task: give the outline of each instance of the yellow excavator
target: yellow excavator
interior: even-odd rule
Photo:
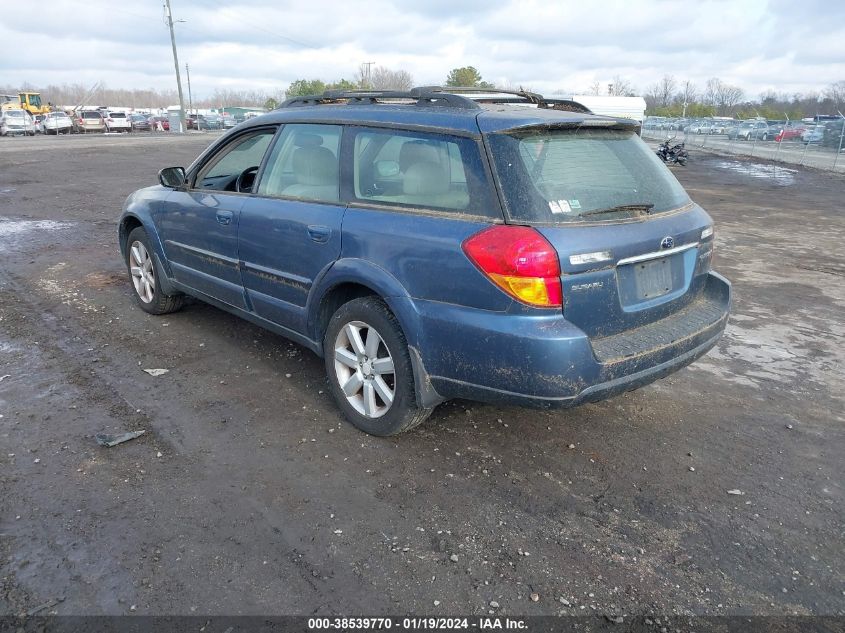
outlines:
[[[13,109],[22,109],[27,111],[34,116],[40,114],[46,114],[52,110],[51,106],[42,103],[41,96],[38,92],[21,91],[17,96],[13,95],[0,95],[0,110]]]

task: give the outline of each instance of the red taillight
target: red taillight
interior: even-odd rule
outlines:
[[[531,227],[497,225],[484,230],[465,240],[462,247],[466,255],[487,277],[508,294],[522,303],[540,307],[562,307],[561,273],[557,253],[551,244],[537,231]]]

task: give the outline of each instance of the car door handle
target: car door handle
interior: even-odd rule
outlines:
[[[217,211],[216,216],[217,222],[222,225],[229,225],[231,222],[233,217],[233,213],[229,211]]]
[[[307,232],[312,240],[318,243],[325,243],[328,241],[331,234],[331,230],[329,227],[321,225],[309,225],[307,228]]]

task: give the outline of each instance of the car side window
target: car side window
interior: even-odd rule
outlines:
[[[257,171],[275,133],[275,129],[262,129],[254,132],[242,135],[217,152],[201,169],[194,181],[194,187],[198,189],[208,189],[220,191],[235,191],[235,185],[240,175],[248,169],[253,168]]]
[[[354,197],[361,201],[373,201],[395,206],[450,211],[486,216],[491,213],[490,197],[477,144],[471,138],[407,131],[366,129],[356,132],[353,145],[353,158]]]
[[[309,124],[289,124],[284,127],[270,155],[258,188],[258,195],[274,197],[288,197],[321,202],[338,202],[340,198],[339,193],[339,152],[342,127],[335,125]]]

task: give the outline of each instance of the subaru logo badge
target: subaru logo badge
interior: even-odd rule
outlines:
[[[661,240],[660,245],[660,249],[670,249],[674,247],[674,239],[670,236],[666,236]]]

